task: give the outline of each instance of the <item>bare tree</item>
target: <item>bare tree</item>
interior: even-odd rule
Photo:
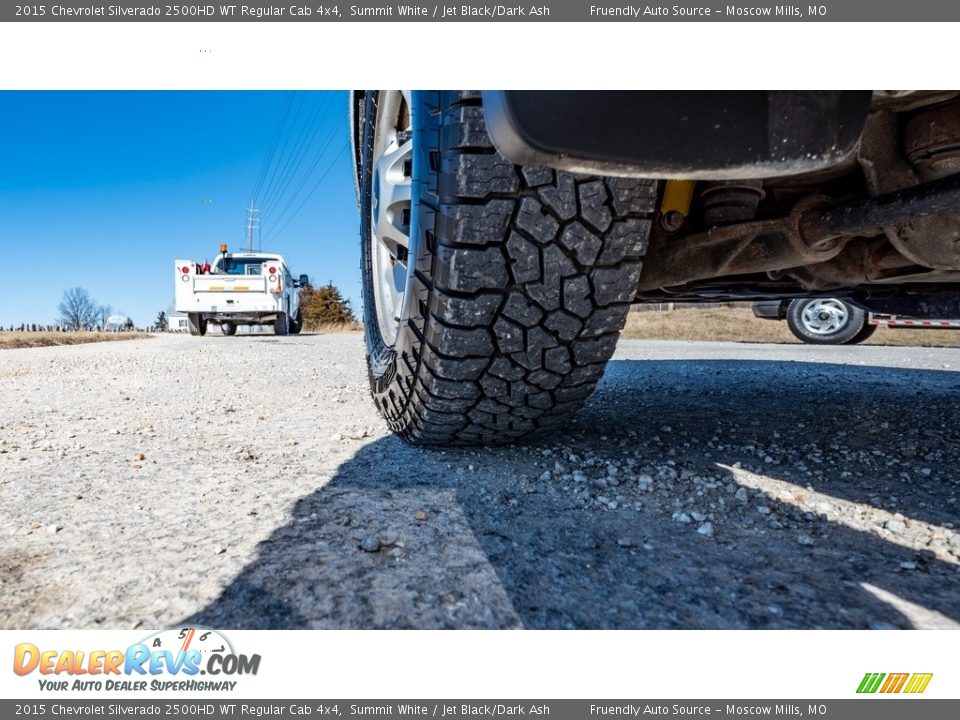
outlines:
[[[113,310],[111,306],[107,305],[96,305],[94,312],[94,324],[98,327],[102,329],[106,328],[107,322]]]
[[[84,288],[76,287],[66,290],[58,307],[61,322],[70,329],[77,330],[89,328],[95,321],[96,304]]]

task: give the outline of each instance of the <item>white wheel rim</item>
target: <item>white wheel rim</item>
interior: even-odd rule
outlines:
[[[410,232],[412,188],[411,176],[413,149],[410,91],[379,91],[374,129],[371,182],[370,248],[374,304],[381,336],[388,346],[395,346],[401,323],[405,321],[404,313],[406,292],[409,285],[415,255]]]
[[[823,299],[808,303],[801,313],[801,318],[804,328],[813,335],[824,336],[834,334],[844,329],[849,322],[850,317],[846,306],[841,302],[835,299]]]

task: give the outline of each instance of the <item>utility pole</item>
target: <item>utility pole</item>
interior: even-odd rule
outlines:
[[[254,231],[259,229],[259,209],[255,207],[255,203],[251,201],[251,205],[248,209],[247,228],[247,252],[254,252]]]

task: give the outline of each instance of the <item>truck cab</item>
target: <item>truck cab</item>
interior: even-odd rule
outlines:
[[[187,314],[190,333],[196,336],[204,336],[210,323],[219,324],[223,335],[234,335],[240,325],[272,325],[276,335],[297,334],[303,329],[303,315],[299,299],[299,288],[309,282],[306,275],[294,277],[283,257],[277,253],[251,252],[228,252],[225,245],[221,245],[221,251],[212,264],[180,259],[174,261],[175,310]]]

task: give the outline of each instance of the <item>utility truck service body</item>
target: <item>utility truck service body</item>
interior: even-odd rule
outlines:
[[[297,334],[302,329],[303,321],[298,288],[309,281],[305,274],[296,279],[292,276],[283,258],[275,253],[251,252],[228,253],[225,246],[221,246],[221,252],[211,266],[188,260],[176,260],[174,269],[175,295],[175,310],[187,314],[190,334],[200,336],[204,335],[210,322],[219,324],[224,335],[234,335],[239,325],[272,325],[276,335]]]

